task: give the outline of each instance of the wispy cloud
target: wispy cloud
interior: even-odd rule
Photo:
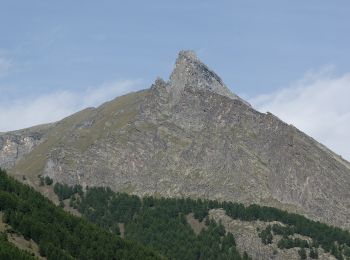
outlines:
[[[135,91],[140,89],[140,80],[125,80],[123,81],[118,81],[102,84],[101,86],[88,88],[81,92],[65,91],[56,92],[34,97],[25,97],[0,103],[0,132],[19,129],[39,124],[57,121],[71,114],[87,107],[97,106],[104,102],[131,91]]]
[[[292,124],[328,147],[348,160],[350,159],[350,73],[339,76],[332,75],[332,67],[328,67],[318,72],[308,72],[303,79],[292,84],[290,86],[273,93],[261,95],[250,100],[250,103],[261,112],[269,111],[288,123]]]

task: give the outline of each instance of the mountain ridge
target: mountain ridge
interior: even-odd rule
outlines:
[[[0,134],[0,166],[10,169],[10,173],[20,179],[26,176],[26,182],[38,188],[39,182],[38,175],[49,176],[56,182],[86,186],[108,186],[117,191],[123,191],[139,195],[180,196],[235,201],[247,204],[256,203],[303,214],[313,219],[350,229],[350,170],[347,162],[313,139],[292,126],[285,123],[270,113],[264,114],[255,110],[246,102],[234,94],[226,94],[228,89],[219,77],[205,65],[191,52],[180,52],[175,68],[168,82],[159,79],[148,89],[124,95],[106,103],[97,108],[84,110],[42,129],[27,129],[24,134]],[[34,133],[39,133],[38,138],[28,138]]]

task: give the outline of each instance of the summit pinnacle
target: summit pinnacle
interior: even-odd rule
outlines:
[[[230,91],[230,89],[225,85],[220,77],[203,63],[197,57],[194,51],[180,51],[178,57],[176,61],[175,67],[170,77],[170,81],[171,91],[175,99],[179,99],[181,94],[185,88],[190,88],[204,90],[208,90],[229,98],[241,101],[247,105],[249,105],[248,103]]]

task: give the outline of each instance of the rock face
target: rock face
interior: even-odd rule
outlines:
[[[0,166],[3,168],[8,169],[14,166],[16,162],[23,158],[28,154],[39,144],[43,141],[43,130],[46,129],[47,125],[45,126],[37,127],[30,130],[26,130],[10,132],[5,134],[0,134]]]
[[[248,103],[240,98],[236,95],[231,92],[225,85],[219,76],[199,60],[193,51],[181,51],[175,65],[174,71],[172,73],[170,77],[170,91],[174,100],[178,102],[185,88],[191,88],[199,90],[207,90],[230,98],[239,100],[248,105]]]
[[[350,229],[350,164],[308,136],[269,113],[265,114],[257,112],[246,102],[229,91],[220,78],[198,59],[193,52],[181,52],[168,82],[159,79],[148,89],[120,97],[97,108],[86,109],[48,127],[37,142],[25,151],[31,151],[25,156],[14,156],[14,149],[1,148],[1,166],[11,167],[11,173],[17,176],[27,175],[35,186],[39,173],[49,176],[55,181],[86,186],[108,186],[117,191],[123,191],[140,195],[151,194],[166,196],[186,196],[254,203],[272,206],[304,214],[310,218]]]

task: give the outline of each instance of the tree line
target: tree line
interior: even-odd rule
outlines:
[[[138,242],[151,248],[165,256],[171,259],[249,259],[248,254],[240,255],[236,247],[235,239],[231,233],[227,233],[222,225],[210,220],[202,214],[202,205],[191,199],[183,199],[183,200],[149,197],[141,198],[123,193],[115,193],[110,188],[97,187],[90,188],[85,192],[84,196],[80,198],[80,202],[75,205],[85,218],[99,225],[109,231],[119,234],[118,224],[123,223],[125,228],[124,232],[124,236],[128,239]],[[186,216],[193,211],[199,220],[205,219],[206,227],[197,236],[187,221]],[[75,198],[73,202],[78,202]]]
[[[201,253],[201,247],[181,245],[181,241],[185,238],[195,246],[205,232],[197,237],[193,235],[185,220],[186,214],[192,213],[200,221],[207,218],[210,209],[223,208],[231,218],[246,221],[253,221],[258,220],[266,222],[278,221],[286,226],[274,226],[267,230],[263,231],[262,239],[264,243],[272,243],[272,231],[283,236],[283,240],[279,243],[281,248],[299,247],[305,250],[306,246],[303,241],[293,240],[290,236],[297,234],[309,237],[313,240],[312,251],[312,257],[318,257],[317,248],[321,247],[339,259],[350,256],[350,233],[339,228],[308,219],[301,215],[292,213],[271,207],[255,205],[245,206],[239,203],[185,198],[156,198],[151,196],[142,198],[121,193],[115,193],[108,188],[89,188],[79,200],[74,199],[74,205],[82,214],[87,219],[111,231],[118,233],[118,223],[125,223],[125,237],[138,241],[155,249],[167,256],[178,259],[183,257],[181,249],[183,247],[192,252],[192,256]],[[304,250],[299,251],[304,256]],[[214,248],[218,245],[212,244]]]

